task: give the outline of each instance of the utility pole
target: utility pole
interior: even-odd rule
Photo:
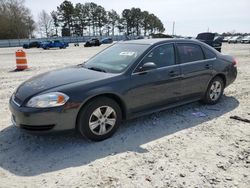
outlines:
[[[175,28],[175,20],[173,23],[172,34],[172,36],[174,36]]]

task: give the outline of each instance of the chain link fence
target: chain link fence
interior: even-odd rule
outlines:
[[[43,38],[25,39],[14,39],[4,40],[0,40],[0,47],[16,47],[23,46],[23,44],[27,44],[34,41],[38,41],[40,42],[54,40],[59,40],[63,42],[72,43],[83,43],[92,38],[94,38],[94,36],[81,36],[83,37],[78,36],[76,37],[59,37],[47,38]],[[116,35],[117,36],[112,37],[114,41],[126,40],[126,36]],[[97,38],[101,39],[100,40],[104,38],[107,38],[107,36],[98,36]],[[128,38],[133,39],[137,38],[135,37],[137,36],[131,36]]]

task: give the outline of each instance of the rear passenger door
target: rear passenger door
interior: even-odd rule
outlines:
[[[213,69],[213,63],[215,59],[214,58],[210,59],[206,59],[206,57],[200,45],[193,43],[177,43],[176,45],[178,53],[178,61],[180,64],[181,71],[182,77],[181,85],[182,91],[182,99],[187,99],[185,100],[199,98],[203,95],[206,90],[207,86],[207,84],[212,77]]]

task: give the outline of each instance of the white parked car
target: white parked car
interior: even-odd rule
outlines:
[[[228,40],[228,43],[237,43],[241,42],[242,38],[242,36],[235,36],[231,38]]]
[[[241,43],[250,43],[250,35],[243,37],[241,41]]]

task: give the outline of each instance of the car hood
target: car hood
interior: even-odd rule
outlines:
[[[31,78],[20,85],[17,89],[15,94],[15,98],[16,102],[20,103],[24,102],[24,100],[32,96],[53,88],[73,83],[79,82],[88,83],[102,79],[103,79],[114,76],[114,74],[104,73],[86,69],[81,66],[76,66],[72,67],[69,67],[52,71],[45,73],[39,75]]]

